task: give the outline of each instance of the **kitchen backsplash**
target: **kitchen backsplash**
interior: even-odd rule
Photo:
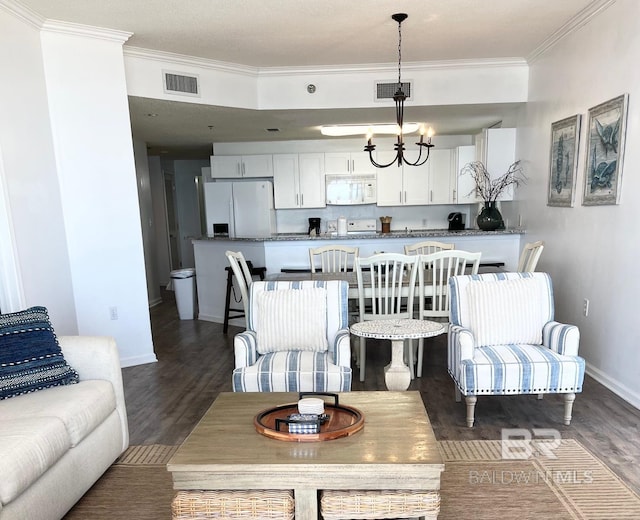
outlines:
[[[304,209],[276,210],[277,233],[306,233],[308,229],[308,217],[321,217],[321,233],[327,232],[327,221],[336,220],[340,216],[345,216],[348,220],[361,219],[376,219],[378,232],[381,228],[379,217],[384,216],[392,216],[391,230],[397,230],[448,229],[447,217],[450,212],[458,211],[466,215],[466,228],[475,228],[475,218],[478,205],[448,205],[426,206],[396,207],[379,207],[372,205],[338,206],[330,206],[318,209]],[[471,212],[473,216],[470,221]]]

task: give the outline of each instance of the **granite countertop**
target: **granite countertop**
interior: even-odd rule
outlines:
[[[255,241],[259,242],[278,241],[293,241],[352,240],[387,239],[411,237],[415,238],[455,237],[478,236],[488,236],[520,234],[525,234],[525,230],[521,228],[514,228],[492,231],[484,231],[477,229],[468,229],[457,231],[450,231],[446,229],[411,230],[393,231],[386,233],[377,232],[375,233],[351,233],[344,236],[338,236],[335,234],[323,234],[316,236],[310,236],[306,233],[284,233],[274,234],[269,237],[238,237],[232,238],[224,236],[212,236],[210,235],[192,238],[195,240],[234,241]]]

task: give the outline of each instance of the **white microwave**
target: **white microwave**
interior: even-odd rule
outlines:
[[[330,174],[325,176],[326,188],[326,205],[344,205],[373,204],[377,202],[376,189],[376,178],[375,174],[361,175],[336,175]]]

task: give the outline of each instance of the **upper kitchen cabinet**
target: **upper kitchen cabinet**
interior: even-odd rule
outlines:
[[[475,142],[476,146],[476,160],[483,162],[492,179],[502,175],[508,171],[509,166],[515,162],[516,134],[516,128],[493,128],[484,130],[476,136]],[[497,200],[513,200],[513,186],[509,186]]]
[[[399,167],[394,165],[385,168],[377,169],[377,206],[395,206],[424,205],[429,204],[429,170],[428,163],[420,167],[406,166]],[[377,152],[377,161],[383,164],[390,162],[395,157],[395,152]]]
[[[459,204],[470,204],[482,201],[477,196],[474,179],[470,174],[462,174],[462,171],[466,165],[476,160],[476,153],[474,145],[466,145],[464,146],[458,146],[455,150],[455,167],[457,180],[457,184],[455,202]]]
[[[262,154],[260,155],[228,156],[215,155],[210,157],[211,161],[211,178],[241,178],[264,177],[273,177],[273,159],[271,154]]]
[[[325,166],[323,153],[302,153],[300,154],[277,154],[273,155],[274,196],[276,209],[313,208],[321,208],[326,207],[325,198],[325,181],[324,174]]]
[[[431,149],[429,159],[424,167],[413,167],[418,169],[428,167],[428,176],[429,204],[451,204],[455,202],[455,194],[457,183],[455,168],[455,151],[451,149],[435,149]]]
[[[325,159],[325,174],[350,174],[354,175],[361,174],[374,174],[376,169],[372,164],[367,153],[363,151],[357,152],[328,152],[324,154]]]

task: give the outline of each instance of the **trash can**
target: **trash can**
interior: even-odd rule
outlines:
[[[171,282],[175,292],[175,296],[179,319],[184,320],[193,320],[195,317],[196,299],[195,282],[195,268],[187,268],[185,269],[175,270],[170,272]]]

